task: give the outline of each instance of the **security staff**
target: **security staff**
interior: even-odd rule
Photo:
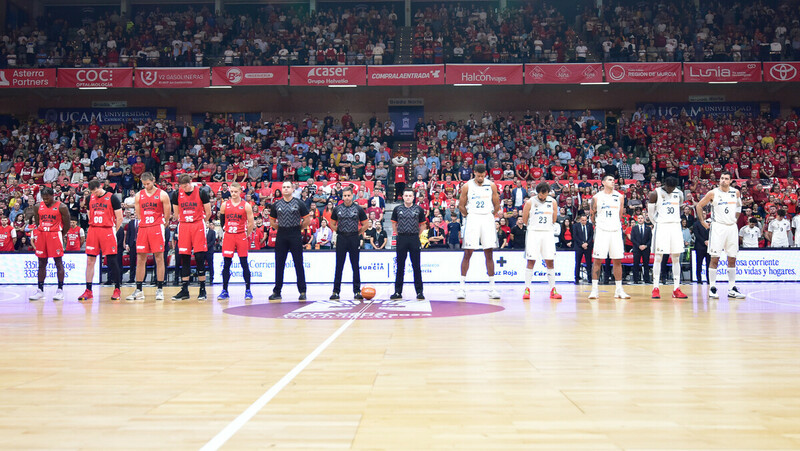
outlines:
[[[283,284],[286,261],[289,252],[291,252],[295,268],[299,295],[298,300],[306,301],[306,283],[303,263],[302,242],[302,236],[301,231],[309,226],[311,217],[309,210],[304,202],[293,197],[294,188],[290,180],[282,183],[282,198],[275,202],[270,212],[270,218],[271,226],[277,230],[275,246],[275,283],[273,294],[268,297],[272,301],[281,300],[281,292]]]
[[[359,265],[360,245],[360,236],[369,226],[369,220],[362,207],[353,202],[353,187],[344,187],[342,194],[343,203],[336,206],[331,215],[331,228],[337,232],[336,245],[336,264],[334,276],[334,287],[330,300],[338,300],[341,287],[342,276],[345,260],[349,254],[353,275],[353,291],[355,300],[363,300],[360,290],[360,269]]]
[[[406,256],[410,255],[413,271],[415,288],[418,300],[424,300],[420,258],[420,235],[422,227],[426,221],[425,213],[419,205],[414,204],[414,192],[410,189],[403,191],[403,204],[394,208],[391,218],[394,228],[397,232],[396,257],[396,270],[395,293],[389,298],[393,300],[402,299],[402,293],[404,280]]]

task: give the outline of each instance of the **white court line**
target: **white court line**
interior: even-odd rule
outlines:
[[[754,296],[754,294],[772,291],[773,290],[761,290],[753,292],[747,293],[747,299],[751,299],[759,302],[768,303],[776,305],[789,306],[789,307],[800,308],[800,305],[796,304],[790,304],[767,300]]]
[[[283,389],[317,357],[368,309],[374,302],[373,300],[366,305],[352,318],[346,322],[313,351],[251,405],[241,414],[229,424],[206,444],[201,449],[201,451],[216,451],[223,445],[264,407]]]

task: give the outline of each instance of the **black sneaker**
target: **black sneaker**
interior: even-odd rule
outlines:
[[[356,300],[360,301],[364,299],[360,292],[354,292],[354,300]]]
[[[282,294],[273,292],[273,294],[269,296],[268,300],[273,301],[278,301],[282,300],[281,295]]]
[[[187,289],[182,288],[179,292],[172,296],[171,300],[174,301],[186,300],[190,299],[190,295]]]
[[[402,294],[400,293],[394,292],[390,297],[391,300],[398,300],[403,298]]]
[[[198,295],[197,300],[206,300],[207,298],[207,294],[205,289],[203,288],[201,288]]]
[[[305,301],[307,300],[306,293],[304,292],[300,292],[298,298],[299,301]]]
[[[416,299],[421,301],[426,299],[423,293],[418,291]]]
[[[340,296],[338,292],[333,292],[329,299],[332,300],[340,300]]]

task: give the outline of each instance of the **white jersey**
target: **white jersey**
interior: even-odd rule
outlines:
[[[790,224],[788,220],[784,218],[783,220],[775,219],[771,221],[768,227],[768,231],[772,233],[771,247],[789,247],[789,240],[788,233],[790,228]]]
[[[739,236],[742,237],[742,246],[746,248],[757,248],[759,245],[759,240],[761,236],[761,230],[757,227],[750,227],[749,225],[741,228],[739,232]]]
[[[714,194],[712,205],[711,219],[715,223],[726,225],[733,225],[737,224],[737,219],[736,214],[741,212],[742,203],[741,199],[738,195],[738,190],[733,188],[729,188],[728,192],[724,192],[718,187],[712,191]]]
[[[466,207],[469,215],[493,215],[494,211],[492,184],[488,179],[484,179],[483,185],[478,185],[473,179],[466,183],[468,187],[467,196],[468,198]]]
[[[798,214],[793,217],[792,222],[792,226],[794,229],[794,237],[795,245],[796,247],[800,247],[800,214]]]
[[[594,199],[596,207],[596,218],[595,220],[597,229],[600,230],[615,232],[621,231],[621,226],[620,209],[623,201],[623,197],[621,193],[614,191],[610,194],[606,194],[603,190],[594,195]]]
[[[681,224],[681,206],[683,202],[683,194],[679,189],[675,188],[671,193],[667,193],[663,188],[657,188],[655,191],[657,194],[656,208],[654,221],[658,224],[675,223]]]
[[[556,208],[557,208],[555,199],[549,196],[543,202],[539,200],[538,196],[535,196],[530,199],[530,210],[528,224],[528,230],[553,232],[553,214]]]

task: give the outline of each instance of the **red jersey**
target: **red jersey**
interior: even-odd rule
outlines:
[[[66,234],[67,243],[66,246],[65,251],[81,251],[81,241],[80,237],[81,229],[80,227],[76,227],[68,230]]]
[[[264,226],[260,227],[256,227],[254,231],[249,236],[250,249],[257,250],[262,249],[262,240],[264,236]]]
[[[200,193],[199,189],[195,188],[187,195],[183,190],[179,190],[178,196],[179,218],[180,222],[185,223],[190,223],[203,221],[205,218],[205,209],[200,197]]]
[[[245,207],[246,203],[242,200],[235,206],[231,200],[225,202],[225,219],[224,232],[226,233],[235,234],[244,233],[246,228],[247,220],[247,216]]]
[[[145,227],[160,226],[164,224],[164,214],[163,203],[160,198],[161,194],[161,190],[157,188],[153,196],[148,196],[146,190],[142,189],[139,193],[139,203],[141,215],[141,222],[140,227]]]
[[[14,227],[10,225],[6,227],[0,227],[0,252],[10,252],[15,250],[14,244],[14,239],[12,234]]]
[[[108,228],[115,227],[116,223],[116,219],[111,201],[112,195],[110,192],[106,192],[100,197],[90,196],[89,209],[89,215],[90,227],[101,227]]]
[[[44,202],[40,203],[38,211],[39,219],[39,223],[38,230],[45,232],[59,232],[62,230],[63,226],[61,215],[59,208],[61,204],[58,200],[51,207],[47,207]]]

